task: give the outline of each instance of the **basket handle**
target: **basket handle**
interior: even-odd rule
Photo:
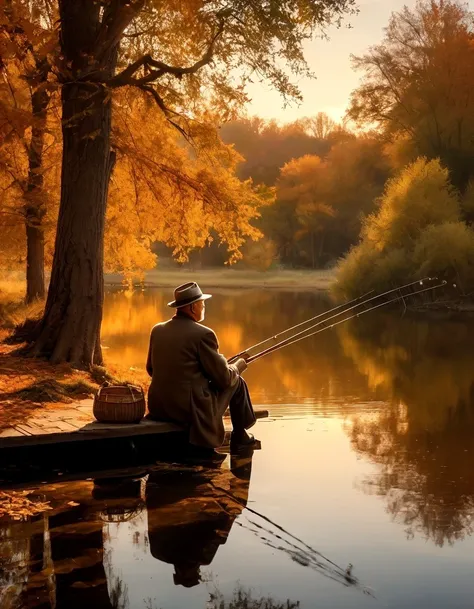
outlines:
[[[97,398],[99,399],[101,395],[102,389],[107,387],[111,385],[110,384],[108,381],[104,381],[100,386],[96,395]],[[105,400],[106,402],[107,400],[107,394]]]
[[[125,383],[124,386],[126,386],[128,389],[130,393],[132,398],[132,402],[135,403],[135,397],[133,391],[133,389],[135,389],[139,392],[143,393],[143,389],[140,387],[133,385],[129,383]],[[101,395],[102,389],[111,386],[110,382],[105,381],[99,388],[97,395],[98,400],[99,399]],[[108,396],[106,393],[105,398],[106,399],[102,398],[104,402],[108,402]]]

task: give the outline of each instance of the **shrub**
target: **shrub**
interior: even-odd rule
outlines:
[[[428,227],[420,237],[414,250],[413,259],[415,272],[419,276],[435,275],[439,277],[458,284],[462,291],[470,290],[474,285],[474,231],[461,222],[452,222]]]
[[[246,243],[243,249],[243,258],[241,264],[246,268],[254,270],[265,271],[271,267],[277,258],[277,253],[275,243],[269,239],[263,238],[258,241],[250,241]]]
[[[372,289],[375,285],[378,291],[387,291],[399,285],[403,285],[409,281],[412,275],[412,261],[407,251],[402,248],[396,248],[388,251],[381,256],[376,261],[371,274],[372,279],[371,283]]]
[[[344,259],[340,261],[336,268],[336,275],[337,279],[333,289],[338,296],[345,298],[352,298],[364,294],[373,288],[373,269],[381,254],[364,242],[351,249]]]
[[[379,210],[366,219],[362,232],[363,239],[371,242],[373,246],[380,251],[390,247],[409,248],[428,225],[459,221],[461,212],[459,195],[449,181],[448,170],[442,167],[439,160],[428,161],[424,158],[420,158],[409,165],[395,178],[388,181],[384,193],[379,201]]]
[[[404,169],[397,178],[389,181],[379,204],[379,210],[366,219],[362,232],[362,241],[338,264],[336,291],[347,299],[358,296],[371,289],[381,292],[423,276],[435,275],[460,284],[462,291],[474,285],[474,232],[462,221],[459,195],[449,182],[447,170],[443,168],[438,160],[431,161],[421,158]]]

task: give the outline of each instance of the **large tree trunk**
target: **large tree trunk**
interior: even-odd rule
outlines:
[[[67,361],[78,367],[88,367],[94,363],[102,363],[100,339],[103,299],[103,241],[108,185],[113,162],[113,155],[110,149],[111,117],[111,104],[108,92],[103,85],[84,82],[79,79],[89,68],[100,23],[101,11],[100,4],[84,0],[60,0],[62,53],[74,76],[62,86],[63,140],[61,198],[52,271],[46,306],[36,342],[32,350],[33,355],[47,355],[53,363]],[[111,76],[115,70],[117,51],[116,45],[101,59],[99,69]]]
[[[46,121],[46,114],[49,101],[49,92],[43,87],[37,87],[31,97],[32,104],[33,122],[31,141],[28,153],[29,168],[25,207],[26,243],[27,248],[26,275],[27,290],[26,295],[26,302],[29,303],[37,299],[43,299],[45,295],[44,268],[44,230],[42,222],[45,213],[43,197],[43,178],[42,167]],[[44,77],[39,80],[42,85],[47,78],[48,69],[46,65],[39,68],[38,74]]]

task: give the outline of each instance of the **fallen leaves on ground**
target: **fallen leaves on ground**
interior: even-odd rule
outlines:
[[[26,520],[33,515],[41,513],[45,511],[53,509],[48,501],[43,501],[37,498],[29,499],[28,496],[34,491],[0,491],[0,518],[7,516],[15,520]]]
[[[20,424],[41,410],[56,410],[92,396],[104,380],[114,383],[129,382],[136,385],[141,385],[146,390],[150,382],[145,370],[135,370],[121,369],[117,366],[104,368],[96,366],[90,371],[77,370],[66,364],[52,365],[47,360],[25,357],[19,353],[18,349],[25,345],[10,345],[0,341],[0,430]]]

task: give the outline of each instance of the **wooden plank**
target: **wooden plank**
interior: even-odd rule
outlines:
[[[18,425],[18,424],[13,427],[20,432],[22,436],[26,436],[33,435],[24,425]]]
[[[1,438],[12,437],[17,437],[23,435],[22,433],[12,427],[4,429],[0,433],[0,441],[1,443]]]
[[[57,420],[55,424],[55,426],[64,432],[77,432],[79,428],[65,421],[61,420]]]
[[[79,421],[76,419],[71,419],[67,418],[69,419],[60,419],[60,421],[73,427],[73,430],[76,431],[80,430],[84,425],[85,421]]]
[[[54,420],[48,417],[49,424],[44,423],[41,427],[34,425],[34,418],[30,419],[27,423],[15,426],[12,431],[6,434],[0,434],[0,449],[4,447],[41,445],[57,443],[81,441],[95,439],[124,438],[142,435],[184,432],[183,428],[173,423],[153,421],[149,419],[144,419],[138,424],[106,424],[93,421],[83,425],[79,429],[69,422],[58,419]],[[268,409],[255,409],[256,419],[268,417]]]

